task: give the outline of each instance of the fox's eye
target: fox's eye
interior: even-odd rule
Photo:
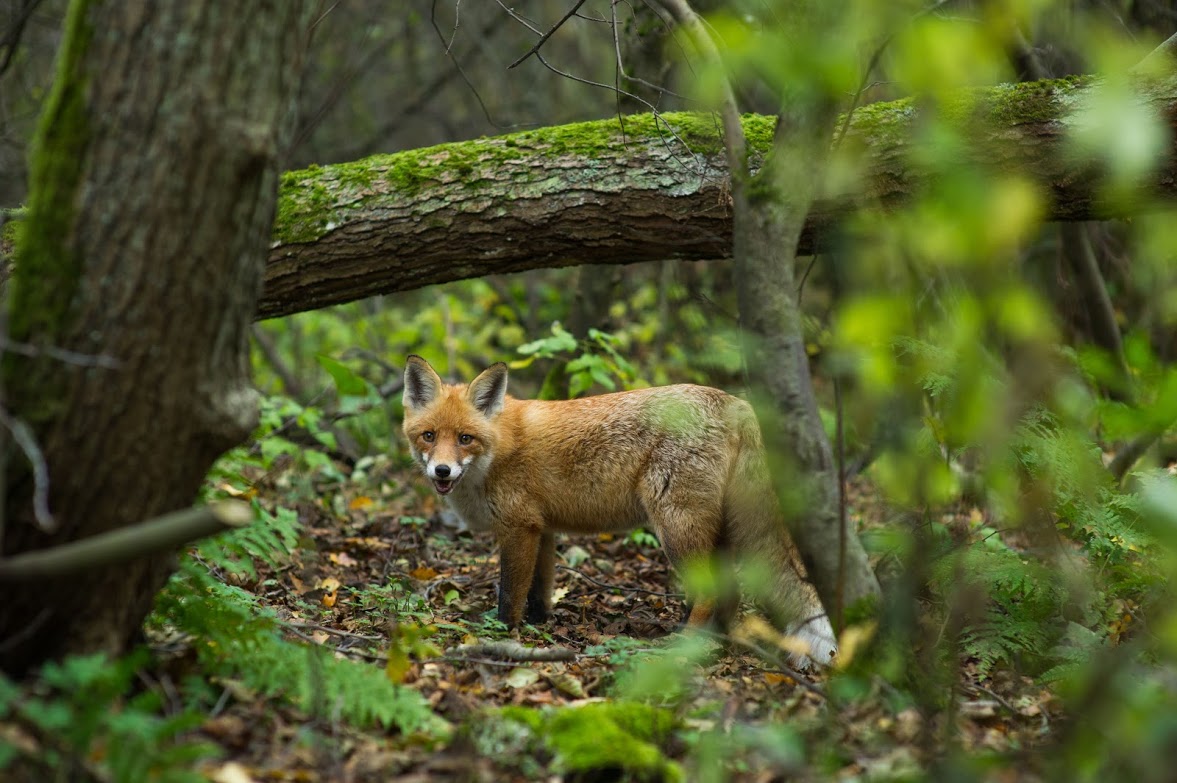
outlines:
[[[432,443],[435,438],[435,433],[432,431],[426,431],[421,434],[421,438],[428,443]]]
[[[459,443],[462,445],[469,445],[474,439],[472,435],[468,434],[459,434]]]

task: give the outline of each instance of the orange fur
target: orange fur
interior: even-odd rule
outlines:
[[[821,648],[815,658],[833,654],[833,636],[813,588],[803,580],[803,570],[776,507],[755,414],[746,402],[717,389],[691,385],[660,387],[565,401],[524,401],[506,396],[507,366],[494,364],[468,385],[446,385],[422,358],[410,355],[406,366],[404,431],[414,455],[453,507],[472,527],[491,527],[502,550],[498,617],[510,626],[544,620],[550,610],[555,552],[553,533],[600,533],[650,524],[676,568],[695,560],[710,562],[727,550],[767,559],[778,580],[768,613],[783,626],[801,627],[819,614],[821,628],[810,632]],[[691,624],[703,623],[714,614],[725,624],[736,607],[731,596],[692,596]]]

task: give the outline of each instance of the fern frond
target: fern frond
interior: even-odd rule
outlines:
[[[407,733],[422,731],[434,733],[444,730],[444,721],[436,717],[420,693],[390,682],[382,668],[333,657],[328,650],[283,638],[279,618],[250,592],[216,581],[201,564],[187,559],[160,596],[156,611],[157,621],[166,622],[197,638],[196,653],[206,673],[239,679],[250,688],[270,698],[283,698],[303,711],[325,718],[340,717],[359,726],[378,725]]]

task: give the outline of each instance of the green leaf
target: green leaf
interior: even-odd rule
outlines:
[[[338,393],[341,397],[352,396],[366,396],[368,392],[367,382],[342,363],[328,356],[321,354],[316,354],[316,359],[323,368],[331,375]]]

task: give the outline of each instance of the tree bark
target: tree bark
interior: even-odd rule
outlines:
[[[704,260],[731,257],[732,213],[727,165],[718,121],[710,115],[670,114],[658,121],[648,114],[544,129],[369,158],[358,162],[289,172],[283,178],[279,213],[258,315],[266,319],[371,296],[485,275],[582,264],[617,264],[673,258]],[[1098,167],[1067,153],[1067,128],[1099,82],[1086,77],[1008,85],[970,91],[940,105],[938,111],[959,118],[973,135],[973,156],[990,169],[1030,177],[1050,195],[1048,221],[1072,221],[1124,216],[1148,205],[1097,201]],[[856,192],[814,194],[797,247],[801,256],[819,250],[840,218],[857,209],[894,207],[926,187],[932,174],[915,163],[919,107],[907,99],[861,107],[853,113],[843,149],[861,149],[863,177]],[[1139,81],[1139,95],[1172,126],[1177,126],[1177,77]],[[775,118],[747,114],[743,119],[751,168],[757,171],[772,146]],[[1177,196],[1177,155],[1157,173],[1152,195]]]
[[[279,168],[313,5],[305,2],[75,2],[71,5],[56,83],[43,113],[33,152],[29,213],[19,245],[9,305],[11,337],[42,349],[4,358],[6,410],[29,426],[43,454],[52,522],[33,513],[36,475],[22,455],[10,449],[1,553],[7,557],[101,534],[191,505],[213,459],[249,434],[257,416],[248,370],[248,330],[257,300],[274,217]],[[17,675],[43,660],[70,653],[122,650],[136,632],[175,560],[170,552],[62,578],[10,585],[0,606],[0,670]],[[101,362],[62,358],[64,352],[105,358]]]
[[[794,273],[797,245],[825,165],[824,147],[837,115],[827,105],[810,105],[800,100],[786,102],[781,114],[772,155],[736,202],[734,240],[738,300],[748,373],[755,386],[766,391],[769,414],[758,407],[769,453],[786,457],[777,483],[790,527],[811,579],[836,629],[841,630],[845,608],[880,595],[881,589],[857,534],[840,514],[840,476],[831,445],[823,426],[813,388]]]

